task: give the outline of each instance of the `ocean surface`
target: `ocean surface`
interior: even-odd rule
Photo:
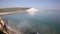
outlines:
[[[9,24],[15,31],[20,32],[25,34],[29,34],[31,32],[36,32],[37,34],[37,32],[41,34],[60,34],[60,11],[58,10],[47,10],[43,11],[39,11],[34,14],[36,15],[30,15],[26,12],[19,13],[7,15],[2,16]]]

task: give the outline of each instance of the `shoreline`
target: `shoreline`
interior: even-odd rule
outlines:
[[[0,15],[6,15],[13,14],[21,12],[25,12],[23,11],[17,11],[13,12],[0,12]]]

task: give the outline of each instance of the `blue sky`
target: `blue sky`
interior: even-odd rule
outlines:
[[[42,9],[60,9],[60,0],[0,0],[0,8],[4,8],[13,7],[32,7]]]

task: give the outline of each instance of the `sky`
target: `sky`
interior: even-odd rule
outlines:
[[[4,8],[15,7],[32,7],[37,8],[42,10],[45,9],[52,9],[53,10],[60,9],[60,0],[0,0],[0,8]]]

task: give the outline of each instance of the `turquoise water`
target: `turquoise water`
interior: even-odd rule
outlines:
[[[12,28],[19,32],[20,32],[20,31],[24,33],[35,32],[39,32],[41,34],[60,34],[60,11],[56,10],[56,11],[49,10],[51,11],[38,11],[34,16],[30,15],[29,14],[25,12],[19,13],[8,15],[7,15],[2,16],[10,25]]]

